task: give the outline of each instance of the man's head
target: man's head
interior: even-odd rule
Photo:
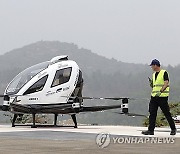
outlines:
[[[150,65],[153,71],[157,71],[156,72],[160,71],[160,66],[161,66],[159,61],[156,59],[152,60],[152,61]]]

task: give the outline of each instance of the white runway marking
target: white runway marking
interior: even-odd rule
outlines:
[[[140,131],[147,130],[147,127],[141,127],[123,126],[78,126],[78,128],[64,127],[54,127],[56,128],[48,127],[31,128],[28,126],[18,126],[14,128],[9,125],[0,125],[0,133],[17,132],[24,132],[43,131],[68,132],[80,133],[91,134],[98,134],[103,132],[108,133],[112,135],[131,136],[146,137],[140,133],[142,132]],[[169,127],[165,128],[167,127],[163,128],[156,128],[155,131],[155,135],[152,137],[173,137],[171,136],[170,135],[170,129]],[[180,126],[176,126],[178,131],[175,137],[180,138]]]

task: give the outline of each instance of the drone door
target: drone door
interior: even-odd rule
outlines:
[[[51,103],[67,103],[67,97],[73,92],[76,79],[76,74],[77,74],[73,68],[74,67],[66,67],[68,68],[64,68],[57,70],[56,70],[54,78],[51,85],[50,90],[47,94],[47,97],[50,102],[51,100]]]

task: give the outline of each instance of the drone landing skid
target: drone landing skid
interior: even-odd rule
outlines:
[[[32,114],[33,118],[33,124],[32,125],[26,124],[15,124],[17,117],[18,119],[18,114],[14,114],[12,121],[12,127],[21,126],[31,126],[31,128],[44,127],[72,127],[77,128],[77,124],[76,115],[75,114],[71,115],[73,121],[75,125],[73,126],[67,126],[61,125],[57,125],[58,114],[54,114],[54,123],[55,124],[51,125],[46,124],[48,125],[43,124],[39,125],[36,125],[35,120],[36,120],[35,117],[36,114],[34,113]]]

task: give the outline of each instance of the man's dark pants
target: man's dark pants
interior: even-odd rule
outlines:
[[[160,107],[166,118],[170,126],[171,130],[172,130],[176,129],[174,121],[172,118],[169,107],[168,102],[168,97],[151,97],[151,100],[149,104],[149,110],[150,114],[149,119],[149,125],[148,130],[150,131],[154,131],[155,127],[156,119],[157,115],[158,107]]]

